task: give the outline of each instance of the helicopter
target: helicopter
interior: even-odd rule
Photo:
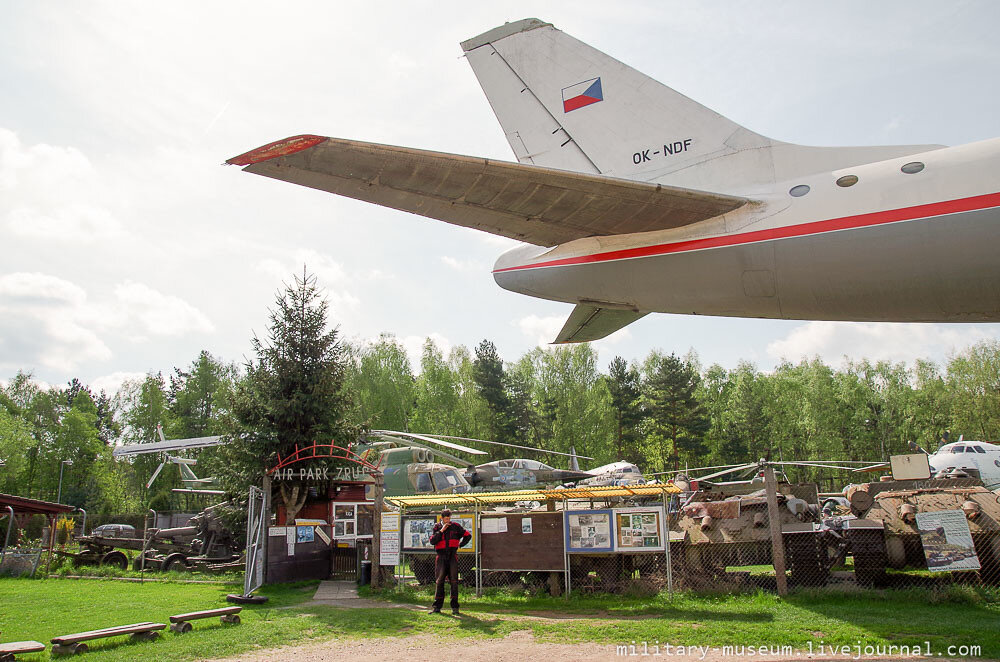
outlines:
[[[476,455],[487,455],[485,451],[454,443],[458,441],[474,442],[575,457],[575,453],[565,453],[534,448],[522,445],[446,435],[419,434],[386,430],[376,430],[369,433],[368,438],[357,445],[362,456],[377,449],[379,454],[378,465],[383,471],[385,494],[391,495],[442,493],[459,493],[471,491],[499,491],[515,489],[528,489],[547,484],[558,484],[591,476],[590,472],[558,469],[534,460],[522,458],[500,460],[474,465],[444,451],[441,447]],[[453,462],[454,466],[433,461],[436,455]],[[464,471],[456,467],[465,465]],[[380,441],[371,441],[372,436]]]
[[[165,458],[156,468],[146,485],[147,490],[169,463],[178,466],[184,488],[175,488],[170,491],[177,493],[207,495],[220,495],[224,493],[221,489],[212,489],[218,486],[215,477],[199,478],[190,467],[197,465],[196,459],[171,455],[168,451],[207,447],[221,444],[221,438],[217,436],[195,438],[166,440],[161,424],[157,424],[157,431],[160,441],[146,444],[138,444],[118,446],[113,451],[113,457],[118,457],[155,452],[164,452]]]

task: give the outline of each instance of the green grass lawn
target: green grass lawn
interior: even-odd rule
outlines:
[[[257,648],[267,648],[315,639],[409,635],[427,633],[458,637],[502,637],[516,630],[531,630],[538,639],[563,642],[629,643],[634,641],[713,646],[751,644],[791,645],[806,651],[809,642],[842,645],[891,643],[917,646],[930,641],[934,652],[952,645],[981,645],[981,658],[1000,658],[999,604],[989,601],[991,596],[960,588],[946,594],[926,591],[890,591],[859,594],[797,593],[783,599],[765,593],[724,596],[677,595],[671,602],[664,595],[647,598],[599,595],[574,595],[571,600],[497,590],[480,597],[463,592],[463,618],[429,616],[422,611],[388,608],[344,609],[304,604],[314,595],[316,582],[266,587],[260,591],[272,599],[265,605],[245,607],[240,626],[223,626],[215,619],[194,622],[194,631],[180,636],[166,630],[159,641],[132,643],[125,637],[94,642],[87,660],[189,660],[234,655]],[[170,614],[224,606],[226,593],[240,591],[238,586],[58,579],[0,579],[0,641],[33,639],[46,643],[54,636],[142,621],[166,622]],[[362,589],[362,595],[421,604],[430,603],[430,590],[410,588],[378,594]],[[28,660],[48,660],[48,652],[22,658]]]

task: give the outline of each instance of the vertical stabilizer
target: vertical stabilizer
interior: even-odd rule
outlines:
[[[580,471],[578,460],[575,449],[575,446],[571,446],[570,452],[571,456],[569,469],[573,471]]]
[[[715,112],[538,19],[527,19],[496,28],[461,44],[520,162],[637,179],[650,179],[650,175],[677,170],[730,151],[770,145],[770,140],[747,130]]]
[[[776,182],[803,175],[922,152],[939,147],[935,145],[872,147],[811,147],[779,142],[750,131],[716,112],[536,18],[505,24],[462,43],[462,47],[520,163],[741,195],[770,191]]]

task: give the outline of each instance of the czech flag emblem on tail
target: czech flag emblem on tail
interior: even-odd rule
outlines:
[[[564,109],[565,113],[596,103],[603,100],[603,95],[601,81],[599,77],[572,85],[562,89],[562,94]]]

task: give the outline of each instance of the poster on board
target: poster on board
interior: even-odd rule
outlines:
[[[965,513],[961,510],[947,510],[934,512],[916,513],[916,520],[929,572],[965,570],[980,570],[980,565]]]
[[[399,564],[400,560],[400,514],[384,512],[381,518],[381,529],[380,536],[381,544],[379,565],[386,566],[393,566]]]
[[[613,510],[594,510],[564,511],[565,544],[567,552],[609,552],[614,550],[614,542]]]
[[[402,548],[409,550],[434,550],[429,540],[436,520],[434,517],[421,517],[411,518],[409,517],[404,520],[402,542]]]
[[[633,508],[615,509],[616,551],[638,552],[649,551],[663,551],[665,548],[663,532],[663,512],[662,507],[647,507],[643,508]]]

